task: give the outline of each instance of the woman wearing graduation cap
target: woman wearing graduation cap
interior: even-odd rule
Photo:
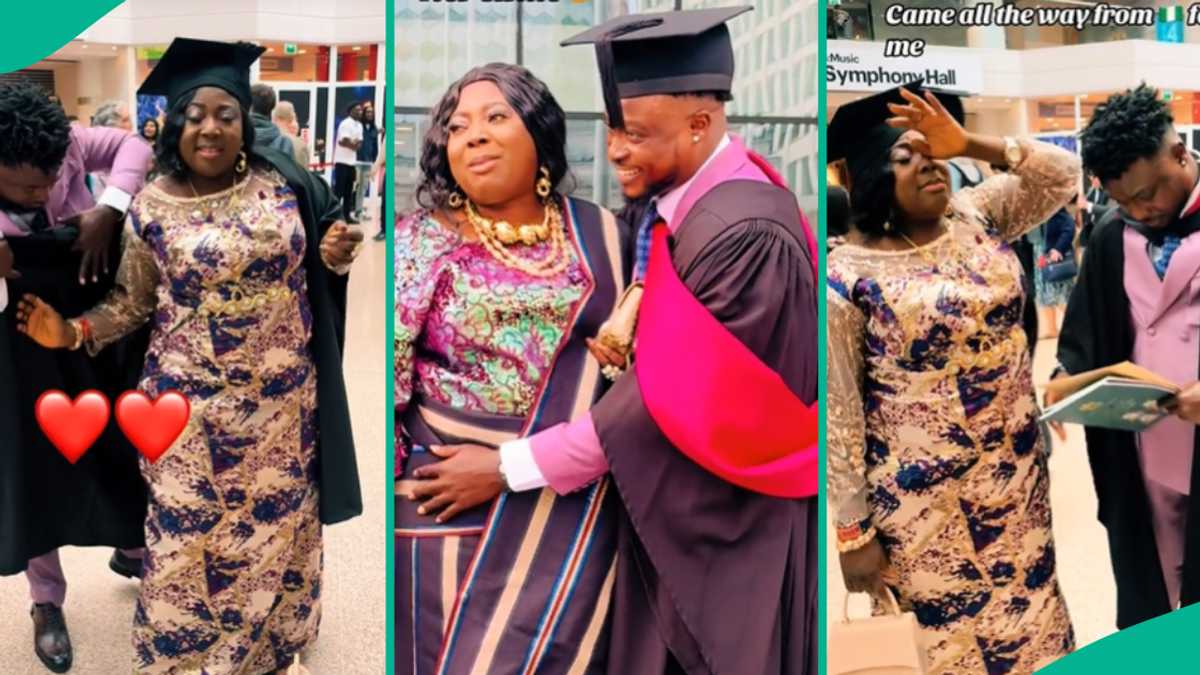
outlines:
[[[832,251],[828,263],[828,492],[835,518],[842,571],[848,590],[883,596],[885,584],[917,618],[931,673],[1031,672],[1073,649],[1073,633],[1056,577],[1047,470],[1021,313],[1024,300],[1020,265],[1008,242],[1044,221],[1076,191],[1080,177],[1079,160],[1061,149],[1031,140],[983,136],[964,131],[932,93],[913,87],[886,92],[840,107],[828,128],[830,158],[848,163],[855,232],[848,243]],[[951,195],[945,160],[960,155],[1007,167],[1008,172]]]
[[[96,351],[149,321],[153,331],[139,388],[152,398],[176,389],[190,401],[190,421],[177,440],[155,463],[142,459],[142,473],[150,492],[146,532],[148,552],[134,622],[135,671],[139,673],[268,673],[284,669],[316,636],[321,613],[322,525],[344,520],[362,512],[341,364],[344,288],[335,277],[347,273],[361,240],[336,221],[337,204],[326,186],[287,157],[253,145],[248,69],[264,49],[246,43],[230,44],[180,38],[174,41],[138,93],[167,95],[169,108],[156,155],[162,176],[138,195],[128,214],[116,289],[96,307],[67,321],[40,299],[26,295],[17,313],[22,331],[46,347]]]

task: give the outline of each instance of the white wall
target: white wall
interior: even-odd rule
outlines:
[[[201,3],[155,0],[127,0],[80,35],[85,40],[115,44],[165,44],[178,35],[217,40],[276,40],[333,44],[364,42],[383,43],[386,38],[386,6],[384,0],[211,0]]]

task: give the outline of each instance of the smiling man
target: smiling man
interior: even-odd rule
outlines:
[[[1200,373],[1200,306],[1194,289],[1200,266],[1200,192],[1196,162],[1175,129],[1169,107],[1152,88],[1143,85],[1113,96],[1099,106],[1081,136],[1083,165],[1095,174],[1120,208],[1110,211],[1095,229],[1067,310],[1059,340],[1057,377],[1131,360],[1185,387],[1176,414],[1137,434],[1096,428],[1086,429],[1088,451],[1098,497],[1100,518],[1107,529],[1117,589],[1117,625],[1121,629],[1200,600],[1200,515],[1189,495],[1197,489],[1196,425],[1200,420],[1200,386],[1194,385]]]
[[[509,490],[549,488],[566,495],[610,474],[623,504],[610,630],[608,673],[727,673],[798,674],[815,672],[816,558],[816,356],[815,241],[792,194],[770,166],[728,131],[724,104],[731,99],[734,62],[727,22],[749,7],[622,16],[563,43],[596,45],[609,128],[608,155],[626,198],[639,204],[634,282],[643,286],[640,309],[623,302],[616,312],[637,312],[637,333],[628,332],[629,321],[616,321],[591,347],[615,384],[587,413],[528,438],[502,444],[499,452],[467,444],[433,449],[446,459],[430,470],[427,508],[450,517],[483,493],[463,488],[499,471]]]
[[[71,667],[72,650],[62,609],[67,586],[56,550],[65,545],[103,545],[131,549],[114,553],[110,566],[121,576],[140,576],[142,532],[145,498],[134,451],[112,422],[93,448],[74,465],[67,463],[39,430],[34,412],[36,399],[46,390],[59,389],[73,397],[88,389],[99,389],[112,399],[135,383],[147,334],[135,335],[90,359],[84,352],[55,352],[41,347],[16,331],[16,299],[31,292],[69,311],[82,310],[101,300],[112,286],[119,251],[117,229],[134,194],[141,190],[152,151],[140,138],[123,129],[70,126],[61,107],[32,84],[0,85],[0,285],[7,285],[8,307],[0,307],[0,407],[6,408],[0,419],[0,575],[26,572],[32,594],[35,651],[50,671],[64,672]],[[108,185],[96,201],[85,183],[88,172],[106,172]]]

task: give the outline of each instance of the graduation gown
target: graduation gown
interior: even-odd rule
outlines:
[[[47,350],[16,330],[17,301],[27,292],[39,296],[66,316],[75,316],[97,303],[112,287],[113,275],[105,275],[99,282],[82,286],[77,282],[81,254],[71,250],[79,233],[75,227],[61,227],[9,239],[20,278],[7,280],[10,302],[0,317],[0,562],[0,576],[24,572],[29,559],[66,545],[134,548],[142,546],[146,496],[138,468],[138,456],[111,418],[101,437],[73,466],[56,449],[38,427],[34,411],[37,398],[47,390],[63,390],[71,399],[84,391],[96,388],[114,402],[121,392],[136,386],[148,339],[148,328],[138,331],[90,358],[85,351]],[[114,238],[110,261],[118,260],[119,236]]]
[[[634,371],[623,375],[591,411],[621,501],[618,567],[614,590],[609,673],[663,673],[673,659],[688,674],[799,674],[816,672],[816,499],[780,499],[743,489],[705,470],[671,444],[648,413]],[[682,282],[703,305],[805,404],[817,398],[815,270],[794,198],[786,189],[753,180],[733,180],[718,184],[688,210],[674,236],[671,260]]]
[[[1088,456],[1099,504],[1098,517],[1107,530],[1110,554],[1117,587],[1117,625],[1120,630],[1171,611],[1157,552],[1148,497],[1139,463],[1135,433],[1089,427],[1085,429]],[[1135,337],[1124,281],[1125,258],[1123,240],[1126,223],[1118,210],[1108,212],[1093,233],[1068,305],[1058,345],[1058,362],[1071,374],[1120,363],[1132,357]],[[1193,498],[1189,500],[1181,602],[1185,606],[1200,599],[1200,498],[1200,462],[1193,462],[1190,482]]]

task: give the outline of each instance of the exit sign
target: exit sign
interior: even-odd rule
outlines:
[[[294,43],[284,43],[284,51],[285,55],[296,55],[298,52],[298,45]]]

